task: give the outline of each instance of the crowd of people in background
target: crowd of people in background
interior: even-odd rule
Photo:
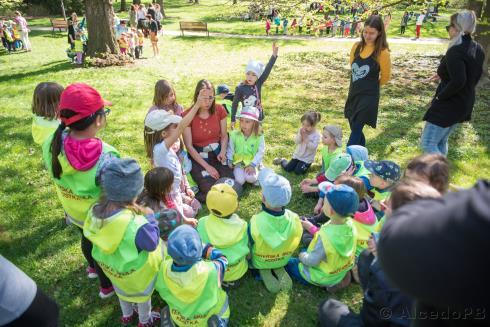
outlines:
[[[2,44],[9,54],[13,52],[18,51],[24,50],[28,52],[32,50],[31,45],[29,39],[29,33],[30,31],[26,20],[19,11],[15,11],[15,15],[13,20],[0,20],[0,36],[2,40]]]

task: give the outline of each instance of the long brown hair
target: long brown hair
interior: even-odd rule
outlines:
[[[310,126],[314,127],[319,123],[321,119],[321,115],[319,112],[313,111],[307,111],[301,118],[301,122],[307,121],[310,125]]]
[[[201,89],[208,89],[212,90],[214,96],[215,94],[215,90],[213,85],[209,80],[203,79],[197,83],[194,94],[193,98],[193,102],[191,106],[189,107],[191,108],[194,106],[197,101]],[[214,114],[216,110],[215,105],[215,99],[214,99],[211,106],[208,112],[212,115]]]
[[[171,170],[167,168],[163,167],[156,167],[147,172],[144,178],[144,190],[140,195],[137,201],[138,204],[146,206],[150,208],[154,211],[159,211],[161,208],[160,203],[171,191],[172,185],[174,180],[174,176]]]
[[[449,161],[443,155],[435,153],[430,154],[423,154],[413,159],[409,162],[405,171],[405,176],[412,178],[422,177],[422,178],[427,180],[429,184],[442,194],[446,193],[449,187],[450,169]],[[414,173],[417,176],[413,176]]]
[[[171,84],[168,81],[164,80],[158,80],[155,85],[153,103],[155,106],[161,108],[165,106],[165,101],[169,95],[173,92],[175,96],[175,98],[174,102],[169,105],[174,106],[177,102],[177,100],[175,90]]]
[[[379,15],[372,15],[364,22],[364,28],[369,27],[373,28],[377,30],[379,34],[375,42],[375,48],[373,52],[373,56],[377,59],[382,51],[386,49],[389,50],[389,45],[388,45],[386,33],[383,21]],[[361,34],[361,40],[358,46],[360,49],[360,53],[365,48],[366,42],[362,33]]]
[[[440,192],[438,191],[430,185],[416,180],[402,179],[395,187],[392,192],[390,198],[391,208],[393,211],[397,209],[410,202],[420,199],[440,198],[441,196]]]
[[[42,82],[37,85],[34,91],[32,103],[32,111],[35,115],[43,117],[52,120],[56,118],[56,112],[60,99],[61,94],[64,89],[62,85],[52,82]]]

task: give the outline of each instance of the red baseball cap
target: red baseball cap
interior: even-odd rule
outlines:
[[[86,117],[87,117],[106,106],[111,106],[112,103],[103,99],[98,91],[89,85],[82,83],[73,83],[65,88],[61,95],[58,110],[59,112],[65,109],[68,109],[76,113],[73,117],[67,118],[60,117],[61,121],[67,126]]]

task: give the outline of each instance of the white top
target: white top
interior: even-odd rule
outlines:
[[[301,135],[299,129],[295,139],[297,145],[295,151],[293,155],[293,159],[296,159],[304,162],[310,164],[314,162],[315,155],[321,138],[320,132],[316,131],[307,136],[306,142],[301,142]]]
[[[172,193],[176,194],[180,192],[180,185],[183,177],[182,174],[182,167],[179,158],[173,150],[168,150],[164,141],[163,142],[156,144],[153,149],[153,160],[155,167],[164,167],[169,169],[173,172],[174,176],[174,180],[172,186]]]
[[[417,25],[422,25],[425,17],[425,14],[420,14],[417,19],[416,24]]]
[[[142,19],[146,19],[146,12],[145,10],[139,9],[137,12],[137,18],[138,20]]]

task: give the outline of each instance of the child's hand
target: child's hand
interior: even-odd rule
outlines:
[[[301,188],[303,193],[307,193],[318,192],[318,191],[317,187],[312,186],[308,185],[302,185]]]
[[[300,186],[307,185],[309,185],[313,183],[315,181],[311,179],[303,179],[300,184]]]
[[[318,215],[319,214],[321,213],[323,207],[323,203],[321,202],[317,203],[317,204],[314,209],[314,213]]]
[[[226,165],[226,153],[225,151],[222,151],[218,154],[217,159],[224,165]]]
[[[195,196],[195,195],[191,188],[187,188],[186,191],[186,195],[192,198],[196,197]]]
[[[273,56],[277,57],[278,56],[278,52],[279,48],[278,45],[277,47],[275,42],[273,42],[272,49],[273,52]]]
[[[304,230],[309,231],[314,225],[310,222],[306,220],[301,220],[301,223]]]
[[[249,175],[254,175],[255,173],[255,168],[251,166],[248,166],[244,169],[246,174]]]
[[[206,169],[206,170],[212,178],[216,179],[216,180],[220,178],[219,172],[213,167],[209,165],[208,166]]]
[[[198,220],[194,218],[192,218],[184,217],[183,220],[184,224],[190,225],[191,226],[195,228],[196,226],[197,228]]]
[[[423,81],[426,83],[437,82],[441,81],[440,80],[440,76],[437,74],[435,74],[429,78]]]

